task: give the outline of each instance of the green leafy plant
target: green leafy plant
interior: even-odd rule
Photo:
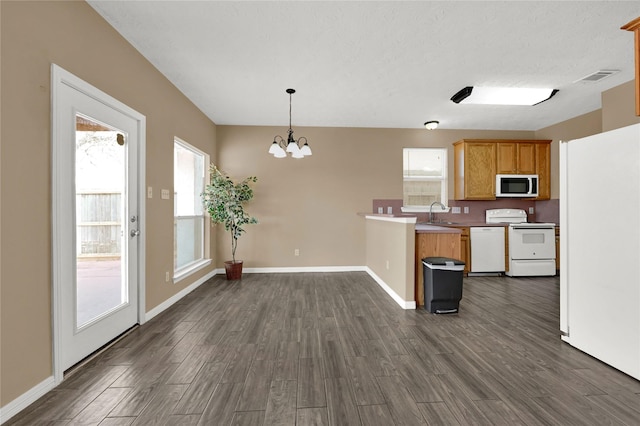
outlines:
[[[247,224],[258,224],[257,219],[249,215],[244,209],[244,204],[253,198],[253,190],[249,184],[257,182],[257,178],[253,176],[248,177],[239,183],[235,183],[227,176],[220,171],[213,163],[210,167],[210,184],[206,186],[202,195],[203,203],[211,218],[213,224],[223,224],[226,230],[230,232],[232,243],[232,259],[235,264],[235,255],[237,247],[238,239],[245,231],[243,227]]]

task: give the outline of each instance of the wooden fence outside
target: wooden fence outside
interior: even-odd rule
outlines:
[[[122,193],[113,191],[77,191],[76,196],[77,250],[77,256],[83,258],[112,257],[119,257],[121,253],[122,224]]]

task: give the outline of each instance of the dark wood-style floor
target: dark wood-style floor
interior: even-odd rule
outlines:
[[[528,425],[640,425],[640,383],[560,341],[559,334],[559,284],[557,278],[466,277],[459,315],[432,315],[423,310],[404,311],[365,273],[357,273],[246,274],[241,282],[228,282],[216,276],[163,313],[142,326],[67,378],[61,385],[9,421],[9,425],[70,424],[129,425],[433,425],[461,424]]]

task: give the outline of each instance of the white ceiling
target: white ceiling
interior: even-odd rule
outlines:
[[[601,105],[601,92],[633,79],[633,34],[619,28],[640,15],[639,1],[518,1],[498,2],[476,1],[316,1],[106,1],[88,0],[89,4],[120,33],[215,123],[225,125],[288,125],[288,96],[284,91],[291,87],[298,91],[293,96],[293,126],[419,128],[427,120],[439,120],[443,129],[482,129],[535,130],[598,109]],[[495,86],[551,87],[560,90],[554,98],[536,106],[497,106],[453,104],[449,98],[465,86]],[[573,82],[600,69],[617,69],[622,72],[595,83]]]

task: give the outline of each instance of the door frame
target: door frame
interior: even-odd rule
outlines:
[[[68,159],[65,159],[61,148],[63,143],[60,136],[62,126],[59,122],[59,114],[57,103],[61,87],[68,86],[101,103],[128,116],[137,121],[138,139],[137,143],[138,151],[137,177],[138,181],[137,196],[140,235],[138,237],[137,275],[138,291],[137,318],[138,324],[143,324],[145,320],[145,296],[146,220],[145,191],[146,159],[145,155],[146,127],[146,117],[138,112],[79,78],[55,64],[51,64],[51,99],[52,193],[52,332],[52,358],[54,385],[60,384],[64,380],[60,353],[61,349],[60,339],[61,333],[61,293],[62,285],[61,272],[64,267],[62,252],[63,248],[56,245],[61,240],[57,237],[73,230],[60,226],[58,218],[64,215],[68,215],[68,207],[59,202],[59,195],[63,190],[61,182],[68,181],[72,172],[68,166]]]

